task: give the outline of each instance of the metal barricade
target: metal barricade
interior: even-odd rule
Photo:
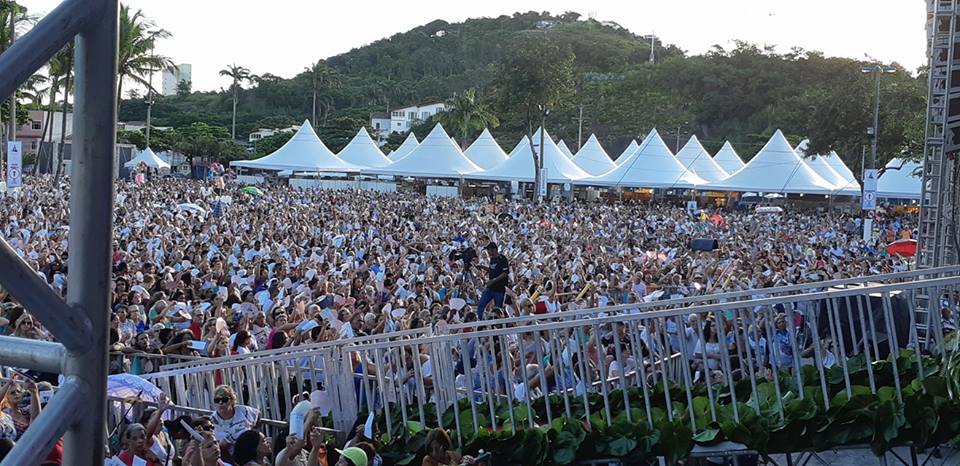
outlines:
[[[911,380],[901,380],[903,372],[923,380],[924,368],[921,352],[901,353],[917,333],[912,321],[913,294],[920,290],[933,296],[956,297],[960,281],[956,268],[935,273],[905,274],[872,285],[852,279],[846,288],[721,303],[689,304],[662,302],[659,309],[615,307],[618,311],[533,316],[461,326],[458,332],[417,338],[335,342],[306,349],[232,359],[145,375],[173,395],[175,403],[207,409],[214,384],[226,383],[234,387],[244,403],[260,409],[266,419],[287,420],[293,394],[320,389],[329,399],[334,428],[349,432],[358,414],[374,411],[391,437],[413,420],[428,428],[442,426],[455,431],[458,445],[483,430],[516,429],[547,423],[561,416],[592,419],[608,426],[620,415],[632,422],[663,417],[670,421],[681,414],[672,409],[680,401],[695,434],[717,419],[718,411],[731,412],[738,423],[744,408],[761,413],[761,399],[773,399],[773,415],[783,419],[786,390],[800,399],[808,397],[827,410],[836,395],[851,397],[862,386],[876,394],[881,380],[899,389]],[[956,300],[949,299],[944,317],[957,319]],[[883,374],[875,373],[877,361],[886,361]],[[898,368],[898,361],[910,366],[908,373]],[[705,399],[709,402],[695,405],[694,399]]]

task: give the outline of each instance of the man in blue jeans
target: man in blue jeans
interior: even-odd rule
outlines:
[[[479,319],[483,319],[483,314],[486,307],[492,300],[497,307],[503,307],[509,271],[509,265],[507,259],[503,256],[499,254],[497,244],[491,241],[485,248],[490,256],[490,262],[488,270],[488,275],[489,279],[486,283],[477,307],[477,315]]]

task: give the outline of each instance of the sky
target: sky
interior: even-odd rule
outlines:
[[[245,0],[125,0],[133,8],[138,8],[159,26],[171,32],[172,37],[158,42],[157,53],[170,57],[174,62],[192,64],[193,90],[217,90],[230,84],[217,72],[232,63],[247,67],[254,74],[271,73],[288,79],[316,60],[332,56],[438,19],[455,22],[474,17],[494,17],[524,11],[577,12],[604,21],[613,21],[639,35],[656,34],[663,42],[676,45],[692,54],[702,53],[716,43],[730,49],[735,39],[776,46],[782,53],[795,46],[824,52],[828,56],[840,56],[863,59],[867,56],[885,62],[896,62],[913,71],[926,62],[925,0],[588,0],[484,0],[478,2],[431,0],[345,2],[334,0],[275,0],[268,2]],[[54,9],[60,0],[21,0],[33,13],[42,14]]]

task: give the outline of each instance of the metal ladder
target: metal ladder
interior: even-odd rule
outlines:
[[[960,144],[960,111],[955,109],[951,115],[950,100],[955,99],[960,103],[960,75],[954,80],[954,73],[960,73],[960,62],[954,63],[960,57],[955,51],[960,52],[960,39],[957,0],[927,0],[927,28],[929,66],[926,133],[923,165],[916,267],[922,269],[957,263],[957,249],[953,240],[957,218],[956,154]],[[924,291],[914,293],[911,320],[916,329],[916,339],[910,343],[914,349],[930,349],[937,339],[929,337],[939,329],[939,297]]]

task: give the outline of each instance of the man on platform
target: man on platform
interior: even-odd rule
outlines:
[[[486,283],[478,304],[477,311],[478,316],[481,320],[485,309],[492,299],[496,307],[503,307],[506,289],[508,281],[509,267],[507,259],[503,256],[499,254],[497,244],[491,241],[485,248],[490,257],[490,262],[488,270],[489,278]]]

